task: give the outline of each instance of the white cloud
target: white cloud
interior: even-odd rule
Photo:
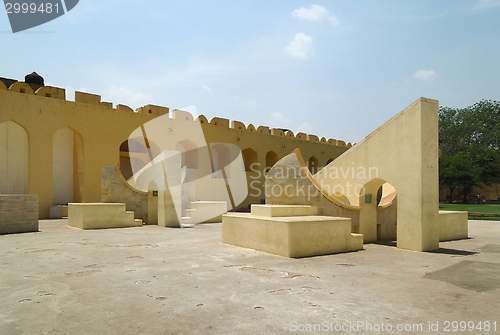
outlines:
[[[435,71],[431,70],[418,70],[413,76],[419,79],[424,80],[431,80],[438,76],[437,75]]]
[[[106,98],[110,98],[114,105],[123,104],[128,106],[134,109],[144,105],[152,103],[153,98],[149,95],[140,92],[136,92],[132,89],[124,87],[120,87],[113,85],[109,90]]]
[[[318,5],[313,4],[309,9],[302,7],[293,11],[291,15],[301,20],[306,20],[313,21],[321,23],[324,20],[328,20],[332,26],[339,26],[339,21],[335,16],[329,15],[329,11],[325,7]]]
[[[475,7],[477,9],[483,9],[495,7],[500,7],[500,0],[479,0]]]
[[[299,132],[310,133],[313,129],[312,125],[308,122],[303,122],[305,123],[300,124],[298,128],[297,129]]]
[[[275,125],[280,126],[286,125],[290,123],[290,119],[286,117],[280,112],[275,112],[271,114],[271,119],[270,123],[274,126]]]
[[[210,93],[212,93],[212,89],[208,86],[204,85],[203,87],[202,85],[202,89],[207,92]]]
[[[308,36],[303,33],[300,33],[295,36],[294,40],[285,48],[286,53],[294,57],[301,58],[307,58],[312,52],[312,44],[313,40],[312,37]]]

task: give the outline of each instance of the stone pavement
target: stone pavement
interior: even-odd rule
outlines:
[[[40,220],[40,232],[0,236],[0,334],[121,334],[295,334],[300,333],[341,334],[454,334],[452,323],[446,331],[446,321],[465,321],[475,329],[462,334],[484,334],[484,321],[490,321],[490,333],[500,332],[500,221],[469,221],[469,240],[441,242],[439,251],[422,253],[397,249],[390,243],[369,244],[361,251],[349,253],[298,259],[285,258],[221,243],[221,224],[206,224],[184,229],[149,227],[83,231],[67,226],[67,220]]]

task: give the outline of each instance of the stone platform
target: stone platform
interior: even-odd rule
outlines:
[[[137,227],[142,226],[142,220],[138,219],[134,219],[134,212],[130,211],[126,211],[126,205],[123,203],[70,203],[68,211],[68,225],[74,227],[81,229],[97,229],[114,228]]]
[[[351,234],[351,218],[317,216],[317,207],[313,206],[289,205],[252,205],[250,213],[229,213],[222,216],[222,242],[228,244],[254,249],[286,257],[295,258],[339,253],[363,249],[363,234]]]

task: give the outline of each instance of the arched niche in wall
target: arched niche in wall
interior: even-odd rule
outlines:
[[[189,140],[185,139],[186,140],[181,141],[176,144],[176,151],[179,151],[181,154],[181,167],[187,166],[185,167],[192,169],[198,169],[198,149],[197,145],[193,142]]]
[[[29,157],[29,144],[28,135],[25,129],[14,121],[7,121],[0,124],[0,194],[28,194],[28,177],[29,171],[28,167]]]
[[[318,170],[318,164],[319,166],[318,160],[315,156],[311,156],[313,157],[310,157],[307,163],[307,165],[311,173],[312,174],[314,175]]]
[[[230,178],[231,174],[231,151],[229,147],[224,144],[218,143],[219,144],[214,144],[210,146],[212,159],[212,167],[213,165],[212,176],[214,178]]]
[[[81,202],[83,197],[82,191],[83,185],[83,141],[81,135],[68,127],[60,129],[54,133],[52,145],[52,191],[53,205],[64,205],[73,202]]]
[[[266,172],[275,165],[278,161],[278,155],[273,151],[269,151],[266,155]]]
[[[247,171],[253,171],[252,168],[255,170],[255,166],[251,166],[254,164],[258,163],[258,155],[256,151],[250,148],[247,148],[242,151],[242,155],[244,164],[244,170]]]

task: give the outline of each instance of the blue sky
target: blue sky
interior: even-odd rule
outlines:
[[[500,0],[438,1],[296,1],[290,0],[244,1],[136,1],[80,0],[79,4],[64,16],[36,28],[12,34],[6,13],[0,16],[0,76],[22,80],[26,74],[36,71],[45,78],[46,84],[67,88],[69,99],[79,90],[102,95],[102,100],[137,108],[149,103],[175,108],[195,105],[198,112],[210,118],[216,116],[253,124],[284,128],[352,142],[357,142],[405,107],[421,96],[439,100],[441,105],[462,108],[483,99],[500,100]]]

